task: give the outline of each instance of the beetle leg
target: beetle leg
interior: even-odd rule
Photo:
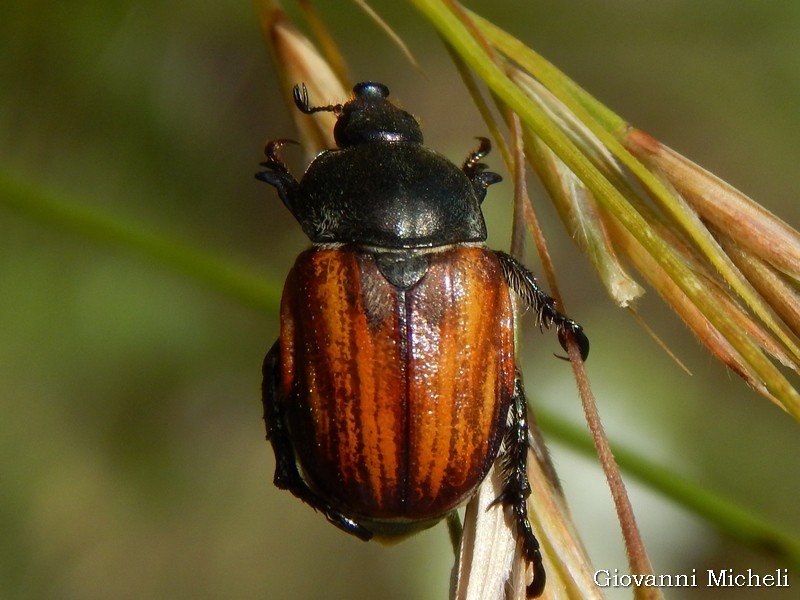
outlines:
[[[477,150],[471,152],[463,164],[462,169],[471,182],[481,203],[485,197],[488,186],[499,182],[503,179],[499,174],[486,170],[489,166],[479,161],[491,151],[491,143],[487,138],[479,137],[480,144]]]
[[[567,338],[568,334],[578,345],[582,360],[586,360],[589,352],[589,341],[581,326],[558,311],[555,306],[555,300],[540,289],[534,275],[521,263],[510,255],[500,251],[495,251],[503,269],[503,273],[507,283],[522,299],[528,306],[537,312],[537,320],[540,327],[548,328],[552,325],[555,325],[561,346],[567,351]]]
[[[294,490],[300,490],[304,484],[297,468],[293,448],[285,427],[279,396],[279,380],[280,350],[279,343],[277,340],[266,356],[263,365],[263,374],[262,397],[267,436],[272,446],[276,461],[276,469],[273,483],[280,489],[288,489],[297,495]]]
[[[278,151],[283,145],[298,143],[293,140],[285,139],[279,139],[268,142],[265,148],[265,152],[266,160],[259,164],[266,169],[255,174],[256,178],[275,187],[281,199],[290,211],[294,214],[294,210],[295,200],[299,186],[298,181],[289,173],[288,169],[279,156]]]
[[[502,473],[504,483],[502,495],[497,500],[510,507],[513,511],[517,535],[522,539],[524,557],[533,567],[533,580],[527,587],[527,597],[532,598],[538,597],[544,589],[546,578],[539,543],[533,532],[527,513],[527,498],[532,494],[527,474],[528,438],[527,405],[520,373],[518,371],[515,378],[515,389],[509,416],[509,423],[504,440],[504,453],[501,460]]]
[[[267,436],[272,446],[276,461],[274,485],[280,489],[288,490],[296,497],[324,514],[329,521],[344,531],[365,541],[372,537],[372,532],[335,509],[318,494],[311,489],[302,477],[299,471],[293,446],[287,429],[279,390],[280,372],[280,347],[277,340],[266,356],[263,365],[263,374],[262,397]]]

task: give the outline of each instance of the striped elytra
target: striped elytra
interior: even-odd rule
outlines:
[[[506,426],[506,417],[514,391],[515,370],[512,308],[509,291],[496,255],[480,245],[458,245],[426,252],[427,268],[420,280],[404,289],[391,283],[380,273],[374,252],[352,245],[313,248],[300,255],[287,279],[282,302],[280,343],[281,401],[301,472],[308,485],[342,513],[371,524],[376,532],[390,531],[394,522],[430,525],[470,498],[495,460]]]

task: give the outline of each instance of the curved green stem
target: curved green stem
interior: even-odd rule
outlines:
[[[153,232],[145,227],[82,206],[80,201],[14,179],[0,171],[0,205],[35,221],[96,242],[144,255],[185,275],[202,285],[266,314],[277,315],[279,306],[281,285],[254,270],[178,239],[173,235]]]
[[[688,510],[700,516],[722,532],[744,543],[769,550],[788,562],[796,569],[800,569],[800,539],[789,535],[784,528],[755,515],[738,505],[682,477],[669,469],[645,458],[634,450],[612,442],[614,456],[622,469],[649,487],[660,492]],[[549,435],[588,456],[595,457],[593,441],[585,430],[550,411],[537,406],[536,413],[539,424]]]

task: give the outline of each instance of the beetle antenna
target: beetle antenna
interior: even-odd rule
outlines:
[[[310,103],[308,91],[304,82],[299,85],[295,85],[293,89],[293,97],[295,104],[300,111],[306,114],[312,114],[316,112],[326,112],[341,113],[343,106],[342,104],[329,105],[325,106],[311,106]]]

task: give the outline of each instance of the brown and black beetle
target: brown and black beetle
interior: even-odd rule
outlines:
[[[528,438],[525,395],[516,365],[511,290],[536,311],[543,326],[555,325],[563,347],[570,334],[586,359],[590,345],[581,327],[554,309],[554,301],[540,290],[533,275],[510,255],[486,248],[486,228],[480,207],[488,186],[501,180],[480,161],[491,149],[486,138],[460,167],[425,146],[417,120],[388,101],[389,90],[378,82],[356,84],[353,98],[344,104],[311,107],[305,87],[294,87],[294,102],[304,114],[328,110],[338,116],[333,135],[339,148],[323,151],[314,158],[300,181],[295,180],[277,154],[285,139],[269,143],[258,179],[273,185],[314,245],[298,257],[286,281],[282,299],[280,337],[264,359],[263,397],[267,434],[276,456],[275,486],[293,493],[345,531],[365,540],[375,535],[396,537],[429,527],[471,499],[500,452],[505,487],[499,501],[513,509],[516,528],[535,574],[528,595],[540,595],[546,581],[539,546],[527,518],[526,497],[531,493],[526,473]]]

